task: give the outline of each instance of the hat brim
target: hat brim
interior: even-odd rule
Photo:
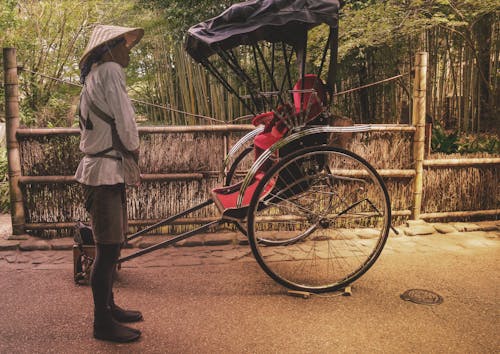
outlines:
[[[85,63],[93,51],[109,42],[120,38],[124,38],[126,40],[127,44],[126,44],[129,49],[132,49],[142,38],[144,34],[144,29],[140,28],[131,28],[131,29],[118,34],[114,36],[111,36],[100,42],[93,44],[92,47],[86,49],[79,62],[79,68],[82,69]]]

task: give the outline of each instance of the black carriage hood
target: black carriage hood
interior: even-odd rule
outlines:
[[[250,44],[262,40],[273,42],[281,41],[293,45],[301,38],[304,31],[317,25],[325,23],[331,27],[336,27],[338,22],[338,11],[341,4],[339,0],[252,0],[233,5],[216,17],[193,26],[188,31],[187,38],[185,44],[186,51],[197,61],[201,61],[213,54],[215,46],[225,49],[229,49],[242,44]]]

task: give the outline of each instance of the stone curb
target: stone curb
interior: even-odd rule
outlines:
[[[496,238],[500,237],[500,221],[487,221],[472,223],[461,222],[443,223],[428,223],[423,220],[409,220],[405,224],[395,227],[398,231],[400,235],[397,235],[391,230],[389,234],[389,238],[405,236],[409,237],[420,236],[443,235],[441,236],[461,234],[465,236],[469,233],[480,232],[489,232],[494,234],[489,238]],[[9,237],[5,239],[0,238],[0,251],[10,251],[14,250],[27,251],[71,250],[74,244],[74,240],[70,237],[48,240],[30,236],[23,239],[13,239]],[[213,234],[199,234],[178,242],[173,246],[180,247],[214,246],[235,245],[248,245],[249,241],[245,236],[237,232],[221,232]],[[152,236],[143,236],[129,242],[126,248],[146,248],[168,239],[168,236],[150,235]],[[368,229],[362,229],[358,230],[346,230],[345,236],[354,238],[367,239],[374,237],[373,232]]]
[[[14,240],[0,240],[0,251],[4,251],[17,250],[19,247],[20,241]]]

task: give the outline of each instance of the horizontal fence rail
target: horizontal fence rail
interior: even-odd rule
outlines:
[[[465,158],[463,159],[432,159],[424,160],[423,165],[429,168],[434,167],[432,168],[444,167],[446,168],[455,167],[484,166],[485,165],[500,165],[500,158]]]
[[[232,134],[243,134],[256,127],[249,125],[236,126],[232,125],[218,126],[161,127],[140,127],[141,139],[148,139],[149,136],[158,134],[169,135],[175,135],[180,145],[186,135],[197,133],[201,134],[210,140],[213,135],[218,136],[220,146],[216,150],[227,152],[231,144],[231,140],[237,139],[237,136],[230,138]],[[160,173],[142,173],[142,183],[179,182],[217,180],[223,172],[215,168],[190,172]],[[436,171],[442,169],[459,169],[475,167],[488,167],[496,169],[500,163],[500,158],[492,158],[450,159],[431,159],[423,160],[423,166],[426,171]],[[54,185],[77,184],[73,175],[55,175],[51,176],[43,175],[38,176],[28,175],[23,175],[18,178],[18,183],[23,186],[36,188],[43,185]],[[493,217],[499,214],[499,210],[495,209],[462,211],[427,212],[424,207],[424,211],[420,215],[420,219],[438,219],[472,217]],[[17,135],[21,145],[26,140],[39,137],[59,137],[79,135],[78,129],[18,129]],[[392,180],[401,181],[402,185],[411,185],[417,173],[410,162],[407,168],[377,168],[378,173],[385,179],[390,187]],[[24,230],[38,231],[72,229],[76,220],[60,221],[27,220],[24,226]],[[415,128],[410,126],[373,125],[370,133],[395,134],[393,140],[401,134],[415,135]],[[176,221],[173,225],[180,226],[201,224],[217,220],[217,216],[215,215],[183,218]],[[154,224],[162,219],[158,218],[152,218],[130,219],[129,226],[133,228],[138,228]],[[393,208],[392,216],[396,218],[407,218],[412,216],[412,202],[406,204],[407,208]],[[342,174],[356,176],[360,171],[342,171]],[[245,170],[237,170],[235,176],[245,176]],[[353,142],[352,150],[359,147],[357,142]],[[367,159],[373,163],[376,159],[372,157]],[[45,130],[49,134],[42,134]],[[362,154],[362,150],[355,153]]]

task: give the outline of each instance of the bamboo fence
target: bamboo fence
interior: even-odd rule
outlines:
[[[500,211],[499,206],[498,169],[500,157],[464,159],[425,159],[425,102],[427,53],[418,53],[413,96],[414,125],[377,125],[374,131],[356,135],[347,147],[368,160],[379,172],[386,182],[392,202],[394,220],[415,219],[434,219],[498,217]],[[66,236],[78,221],[88,220],[83,205],[81,186],[74,181],[73,175],[81,156],[78,147],[79,130],[70,128],[34,129],[19,128],[19,105],[15,49],[7,48],[4,53],[8,158],[13,234],[18,235],[28,232],[47,238]],[[254,128],[249,125],[220,124],[198,126],[138,127],[141,140],[141,156],[140,165],[144,172],[142,185],[128,190],[128,209],[131,229],[152,224],[168,216],[182,211],[209,198],[209,191],[222,183],[222,162],[230,147],[245,133]],[[183,231],[197,224],[215,220],[219,214],[213,206],[196,212],[193,217],[180,219],[173,226],[164,228],[160,231],[171,233]]]

